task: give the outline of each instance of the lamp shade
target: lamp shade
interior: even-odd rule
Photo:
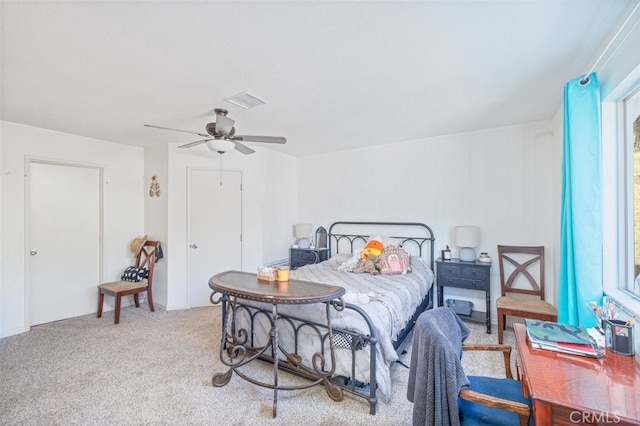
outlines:
[[[476,226],[457,226],[454,230],[454,236],[456,245],[460,247],[459,258],[462,261],[472,262],[476,260],[476,254],[473,248],[480,245],[480,228]]]
[[[294,229],[295,237],[298,238],[308,238],[312,235],[313,231],[312,224],[308,223],[303,223],[305,224],[298,224],[294,225]]]
[[[462,247],[478,247],[480,244],[480,228],[476,226],[458,226],[454,228],[455,236],[455,241],[457,246]]]

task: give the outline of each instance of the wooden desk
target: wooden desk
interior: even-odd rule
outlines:
[[[254,384],[273,389],[273,418],[277,413],[277,400],[278,390],[303,389],[323,382],[328,395],[336,401],[342,400],[343,394],[341,389],[328,380],[335,370],[334,344],[330,318],[330,302],[340,298],[342,309],[345,305],[341,298],[346,291],[342,287],[294,279],[284,282],[270,282],[258,280],[256,274],[236,271],[228,271],[212,276],[208,285],[214,292],[211,297],[212,304],[222,303],[223,329],[220,348],[220,359],[229,369],[224,373],[213,374],[212,385],[220,388],[228,383],[233,373]],[[278,343],[278,304],[311,304],[313,303],[325,303],[328,332],[327,337],[329,348],[331,368],[325,371],[315,364],[311,367],[298,366],[316,381],[297,386],[284,386],[279,383],[278,374],[279,360],[277,354],[279,350],[285,354],[285,358],[289,359],[296,354],[288,354]],[[268,342],[263,347],[254,348],[244,335],[234,333],[232,324],[235,320],[236,308],[235,298],[245,299],[272,305],[271,326]],[[239,369],[268,351],[273,354],[274,374],[272,383],[263,382],[250,377]],[[222,295],[220,299],[213,299],[216,292]],[[301,359],[294,362],[301,363]]]
[[[523,392],[532,398],[534,425],[580,425],[587,424],[640,425],[640,360],[638,356],[624,356],[607,351],[602,359],[597,359],[532,348],[528,340],[524,324],[514,324],[517,349],[517,358],[518,372],[523,383]]]

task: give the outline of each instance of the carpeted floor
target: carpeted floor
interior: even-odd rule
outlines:
[[[27,333],[0,339],[0,424],[7,425],[286,425],[410,425],[412,405],[406,398],[407,368],[398,363],[393,366],[393,395],[389,403],[379,402],[376,416],[369,415],[367,401],[347,394],[341,402],[332,401],[320,385],[302,390],[278,392],[278,418],[272,419],[272,390],[252,385],[235,375],[224,388],[211,387],[212,373],[226,371],[218,359],[220,328],[220,307],[215,307],[173,311],[156,310],[153,314],[144,305],[138,309],[131,307],[123,309],[119,326],[113,325],[113,312],[106,312],[102,319],[89,315],[34,327]],[[468,375],[500,375],[504,373],[500,354],[469,352],[462,358]],[[467,342],[497,343],[497,334],[486,335],[483,324],[467,323],[473,332]],[[270,371],[266,363],[260,361],[255,368],[269,380]],[[513,332],[507,330],[504,343],[514,346]],[[400,359],[408,365],[408,353]]]

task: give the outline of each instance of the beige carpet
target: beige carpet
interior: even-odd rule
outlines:
[[[0,425],[323,425],[410,425],[412,405],[406,398],[407,368],[400,364],[393,366],[393,395],[389,403],[379,403],[376,416],[369,415],[367,401],[347,394],[342,402],[333,402],[320,385],[303,390],[279,391],[277,419],[271,418],[273,390],[255,386],[234,375],[229,384],[221,388],[211,387],[212,373],[226,371],[218,359],[220,328],[220,307],[215,307],[151,313],[144,304],[140,309],[130,307],[123,309],[119,326],[113,325],[113,312],[108,312],[100,319],[90,315],[38,326],[23,334],[0,339]],[[469,352],[462,358],[468,375],[502,375],[501,355]],[[468,341],[497,343],[497,334],[486,335],[483,325],[468,323],[473,332]],[[272,375],[266,363],[260,361],[254,368],[268,380]],[[505,343],[514,345],[512,331],[506,331]],[[402,358],[408,364],[406,353]]]

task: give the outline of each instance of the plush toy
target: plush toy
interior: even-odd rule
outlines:
[[[371,239],[365,246],[361,252],[361,261],[365,261],[369,255],[379,256],[382,252],[384,247],[381,241],[375,239]]]
[[[378,256],[373,254],[368,254],[364,260],[362,259],[358,262],[357,266],[354,268],[352,272],[357,273],[369,273],[376,276],[379,272],[377,265]]]

